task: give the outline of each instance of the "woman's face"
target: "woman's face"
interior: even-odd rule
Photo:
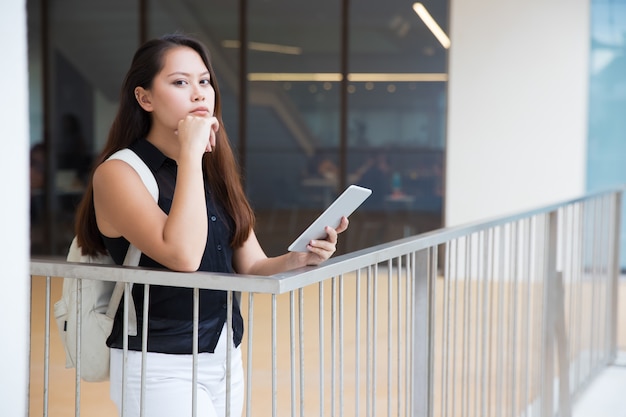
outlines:
[[[164,64],[162,69],[155,77],[150,90],[140,91],[139,101],[144,109],[152,113],[153,127],[161,127],[176,130],[178,122],[190,114],[200,117],[212,117],[215,106],[215,92],[210,79],[210,73],[198,53],[189,47],[181,46],[168,50],[164,56]]]

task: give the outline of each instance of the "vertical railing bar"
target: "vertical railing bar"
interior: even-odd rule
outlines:
[[[408,382],[408,393],[409,393],[407,405],[408,411],[407,415],[412,416],[416,414],[415,401],[416,401],[415,394],[415,372],[411,371],[416,368],[416,337],[417,333],[416,328],[417,289],[418,287],[416,270],[417,268],[416,253],[412,251],[406,256],[409,256],[410,267],[408,272],[410,276],[410,326],[408,327],[410,336],[407,338],[407,342],[409,357],[409,366],[407,366]],[[428,268],[429,259],[427,250],[425,258],[425,272],[424,277],[427,291],[426,296],[428,304],[427,316],[425,318],[426,323],[425,328],[427,332],[427,337],[422,345],[430,356],[430,342],[432,339],[432,335],[429,330],[430,318],[430,308],[432,308],[432,303],[429,298],[431,294],[429,283],[430,276]],[[432,385],[432,376],[426,368],[427,385],[429,389]],[[426,408],[425,416],[429,413],[428,408]],[[428,407],[428,403],[424,405]]]
[[[459,239],[453,240],[455,248],[454,255],[454,274],[452,275],[454,280],[454,302],[452,324],[454,325],[453,329],[452,356],[452,412],[452,416],[456,417],[456,391],[457,381],[456,377],[457,371],[456,361],[457,351],[457,320],[458,292],[459,270],[459,249],[458,247]]]
[[[248,294],[248,313],[247,318],[248,322],[247,339],[247,346],[246,381],[246,417],[251,417],[252,380],[253,380],[252,356],[253,336],[254,326],[253,315],[254,294],[250,291]]]
[[[568,215],[567,219],[569,224],[568,231],[565,241],[569,244],[568,250],[569,258],[567,275],[564,274],[564,278],[569,282],[568,289],[569,294],[568,303],[568,313],[566,316],[568,319],[568,334],[570,342],[568,348],[568,359],[570,362],[570,366],[574,365],[575,356],[573,340],[572,336],[574,332],[574,322],[573,318],[574,308],[574,280],[575,268],[574,261],[575,257],[574,252],[575,241],[574,237],[575,223],[575,204],[568,205]],[[574,390],[576,389],[577,383],[573,383]]]
[[[355,416],[360,415],[360,362],[361,330],[361,269],[356,270],[355,293],[356,291],[355,310],[355,368]]]
[[[491,361],[487,355],[490,345],[490,330],[491,326],[486,325],[490,315],[490,303],[491,299],[489,295],[492,290],[491,256],[493,245],[493,228],[489,228],[486,233],[484,244],[483,258],[484,262],[483,268],[485,275],[483,287],[482,312],[482,372],[480,372],[482,376],[481,381],[481,411],[479,415],[484,417],[487,416],[487,411],[488,399],[490,399],[490,379]]]
[[[372,390],[372,415],[376,415],[376,399],[377,371],[376,373],[377,365],[377,344],[378,334],[377,330],[378,298],[377,296],[378,292],[378,264],[374,264],[372,268],[373,268],[373,327],[372,350],[372,383],[373,381]]]
[[[271,351],[272,357],[271,361],[272,363],[272,374],[271,378],[272,392],[272,417],[277,417],[277,298],[276,294],[272,294],[271,299],[271,339],[272,347]]]
[[[577,288],[578,296],[578,322],[581,324],[577,331],[577,346],[579,353],[579,358],[577,362],[577,380],[579,385],[584,377],[582,374],[584,373],[583,362],[583,352],[585,352],[585,348],[583,338],[585,331],[582,326],[583,311],[585,308],[583,307],[585,299],[583,289],[587,280],[586,279],[586,263],[585,259],[587,254],[587,245],[585,245],[585,241],[588,211],[589,211],[588,204],[585,202],[580,204],[579,211],[579,219],[580,224],[579,226],[577,244],[578,242],[578,254],[581,261],[579,266],[578,289]]]
[[[461,383],[461,416],[466,417],[467,415],[469,392],[469,343],[470,295],[469,291],[470,284],[470,256],[472,235],[466,235],[465,240],[464,273],[463,281],[463,329],[462,344]]]
[[[604,198],[605,204],[604,212],[607,214],[604,217],[605,228],[604,229],[604,238],[606,250],[604,252],[604,265],[605,269],[604,276],[604,298],[605,308],[603,322],[606,323],[602,327],[603,334],[602,341],[604,345],[603,350],[603,364],[608,365],[612,357],[612,349],[610,346],[610,335],[612,303],[612,280],[613,272],[611,262],[612,258],[613,242],[611,230],[617,230],[611,227],[611,221],[615,218],[612,212],[611,195],[607,194]]]
[[[429,356],[431,359],[429,362],[429,376],[430,376],[428,384],[429,389],[427,413],[427,417],[432,417],[435,415],[434,410],[434,395],[435,389],[434,385],[435,379],[434,380],[435,363],[434,365],[435,340],[437,324],[437,290],[438,268],[438,246],[436,245],[430,248],[430,256],[428,274],[430,294],[430,303],[431,307],[429,313],[430,316],[428,320],[429,348]]]
[[[371,328],[372,324],[371,309],[372,308],[370,300],[372,299],[372,285],[371,266],[368,266],[367,270],[366,287],[366,363],[366,411],[365,415],[368,417],[372,416],[371,403],[372,392],[371,388],[372,386],[371,369],[371,347],[372,335]]]
[[[524,405],[524,416],[526,417],[528,408],[529,400],[529,358],[532,345],[530,335],[531,325],[532,321],[531,316],[531,282],[530,277],[531,273],[530,258],[530,253],[532,245],[532,237],[531,232],[532,228],[532,219],[528,217],[525,221],[525,234],[526,238],[523,253],[523,264],[522,275],[525,276],[526,287],[525,308],[523,316],[526,317],[526,326],[524,326],[522,339],[525,341],[524,358],[523,363],[527,365],[524,368],[523,376],[522,393],[521,398]]]
[[[51,304],[51,277],[46,275],[45,305],[44,332],[44,364],[43,387],[43,417],[47,417],[49,409],[49,376],[50,354],[50,322],[51,318],[50,314]],[[31,288],[32,286],[33,278],[31,274]]]
[[[325,388],[325,375],[324,368],[325,362],[324,351],[325,347],[324,328],[324,281],[320,281],[319,286],[319,347],[320,385],[319,389],[320,411],[320,417],[324,417],[325,405],[324,407],[325,398],[324,394]]]
[[[76,342],[76,363],[75,386],[75,417],[80,417],[81,389],[81,379],[80,379],[82,364],[82,319],[81,321],[82,313],[82,289],[83,279],[76,279],[77,291],[77,303],[76,307],[77,311],[76,316],[77,335]],[[125,390],[126,386],[124,383],[122,394],[122,417],[124,416],[124,408]],[[124,336],[124,341],[126,342],[126,336]],[[124,368],[126,367],[126,363],[124,361]]]
[[[410,341],[412,340],[410,328],[411,321],[409,313],[411,309],[411,298],[412,292],[411,287],[412,277],[410,273],[412,265],[410,257],[408,253],[406,256],[405,269],[405,344],[405,351],[404,355],[405,361],[405,387],[404,385],[405,393],[404,397],[405,399],[405,415],[409,417],[410,407],[410,373],[412,366],[410,352]]]
[[[300,417],[304,417],[305,415],[304,409],[305,399],[305,374],[304,363],[305,359],[304,344],[304,333],[305,329],[304,320],[304,288],[300,288],[298,291],[299,301],[299,341],[300,375]]]
[[[337,278],[333,277],[331,280],[331,330],[330,334],[331,342],[331,417],[335,417],[336,407],[336,377],[337,373],[336,368],[336,317],[337,301],[336,296]]]
[[[480,364],[481,366],[480,357],[481,348],[480,345],[480,339],[481,333],[485,330],[481,328],[480,311],[480,306],[484,304],[481,298],[481,287],[484,286],[484,282],[485,278],[483,272],[484,262],[483,264],[484,242],[485,230],[479,231],[477,236],[476,259],[477,264],[476,269],[476,299],[474,315],[475,326],[474,349],[474,375],[473,398],[473,416],[478,417],[479,413],[478,412],[480,385]]]
[[[596,197],[594,200],[594,229],[593,227],[594,242],[593,246],[594,250],[593,258],[594,270],[591,316],[591,327],[592,331],[591,336],[592,350],[591,348],[592,358],[590,370],[594,374],[598,360],[598,330],[596,327],[599,306],[598,305],[598,299],[601,292],[601,277],[602,273],[600,260],[601,246],[601,214],[600,199]]]
[[[296,405],[296,395],[295,391],[296,387],[295,362],[296,361],[295,354],[295,291],[290,291],[289,294],[290,311],[289,309],[290,327],[290,339],[289,343],[290,357],[290,408],[292,417],[296,415],[295,411]]]
[[[338,367],[339,377],[339,415],[342,417],[344,414],[344,277],[341,273],[338,283],[339,287],[338,297],[339,317],[338,316],[339,326],[338,344],[339,350],[339,363]]]
[[[233,305],[234,291],[227,291],[227,314],[226,316],[227,332],[226,366],[227,364],[226,373],[226,402],[225,413],[226,417],[231,417],[232,381],[232,355],[234,346],[233,341]]]
[[[598,224],[596,232],[599,247],[596,249],[597,255],[598,285],[596,297],[596,304],[597,308],[595,310],[594,321],[596,324],[594,327],[596,343],[594,374],[601,362],[602,358],[602,328],[599,324],[601,320],[602,312],[602,299],[604,283],[604,276],[603,251],[604,247],[603,243],[604,217],[603,209],[604,197],[598,197],[598,203],[599,207],[597,215],[598,220]]]
[[[557,286],[555,285],[557,280],[556,273],[557,233],[557,212],[553,211],[544,215],[547,217],[545,227],[547,238],[547,244],[543,252],[546,257],[543,261],[544,269],[544,274],[543,278],[544,286],[544,294],[543,298],[544,306],[544,311],[542,327],[542,363],[541,367],[542,375],[542,417],[550,416],[553,414],[554,376],[554,349],[555,345],[554,340],[556,308],[555,303]]]
[[[542,351],[543,347],[543,328],[545,324],[545,311],[547,308],[544,301],[544,295],[546,291],[545,282],[545,269],[544,265],[547,261],[546,252],[548,229],[547,213],[535,218],[535,233],[537,236],[537,245],[534,252],[536,261],[534,266],[537,285],[534,292],[533,303],[537,306],[534,310],[533,321],[538,323],[533,334],[533,338],[538,340],[535,342],[538,347],[535,351],[534,366],[533,372],[534,384],[536,387],[538,401],[539,413],[541,413],[541,405],[544,400],[543,390],[542,389],[544,368]]]
[[[504,296],[505,278],[504,274],[506,257],[505,256],[506,225],[501,225],[500,230],[499,248],[498,255],[499,259],[498,266],[498,303],[497,336],[497,364],[496,387],[496,416],[500,417],[502,413],[503,393],[502,395],[503,388],[504,336],[503,321],[504,323]]]
[[[516,222],[511,225],[513,229],[511,235],[512,233],[513,238],[511,242],[512,250],[512,273],[511,277],[513,280],[512,296],[513,300],[513,320],[511,332],[511,362],[512,366],[511,373],[511,416],[517,415],[517,386],[515,382],[517,381],[517,314],[518,280],[518,243],[519,235],[518,222]]]
[[[492,406],[495,388],[493,374],[493,367],[496,355],[492,355],[494,340],[497,335],[497,330],[494,323],[496,319],[496,305],[495,307],[496,298],[495,294],[496,288],[496,244],[498,240],[497,226],[491,229],[491,240],[489,266],[489,288],[488,297],[489,301],[488,305],[489,315],[488,338],[487,353],[488,361],[487,384],[487,394],[486,411],[492,416],[496,408]]]
[[[605,299],[604,301],[606,277],[606,272],[604,260],[604,253],[606,253],[605,240],[605,203],[606,197],[602,195],[599,199],[598,221],[599,223],[597,231],[600,248],[597,249],[598,257],[598,286],[596,318],[595,323],[596,339],[597,343],[595,369],[597,369],[599,364],[604,364],[604,347],[603,326],[601,325],[606,306],[603,310],[602,306],[607,304]]]
[[[124,289],[123,318],[123,361],[122,384],[122,417],[126,415],[127,396],[128,380],[128,374],[127,370],[128,364],[128,358],[129,340],[128,342],[129,330],[128,326],[129,316],[130,300],[132,296],[130,283],[126,281]]]
[[[198,365],[198,351],[199,329],[199,288],[193,288],[193,327],[192,350],[192,416],[197,417],[197,409]],[[228,403],[227,405],[226,404],[228,410]]]
[[[401,393],[402,387],[402,367],[401,363],[402,357],[402,345],[401,330],[402,326],[401,311],[401,290],[400,292],[402,277],[402,258],[397,256],[397,289],[398,287],[397,296],[397,367],[397,385],[396,389],[397,401],[397,413],[398,417],[401,417],[402,403]]]
[[[483,279],[481,274],[482,260],[481,255],[482,247],[482,243],[484,236],[484,231],[480,230],[475,234],[475,241],[472,259],[475,266],[475,282],[473,286],[475,290],[474,317],[472,322],[474,323],[473,336],[473,360],[474,382],[471,393],[472,394],[468,394],[468,416],[472,416],[472,410],[474,417],[478,417],[477,408],[477,402],[479,386],[478,382],[479,366],[479,356],[480,322],[480,310],[481,300],[480,285]],[[468,385],[471,378],[471,372],[468,378]],[[473,404],[473,409],[470,405]]]
[[[582,203],[575,203],[573,216],[575,225],[573,232],[572,243],[572,258],[578,260],[573,270],[572,285],[575,292],[572,296],[574,302],[574,306],[571,315],[571,321],[579,324],[573,328],[570,337],[570,342],[575,354],[575,360],[573,373],[574,385],[577,387],[581,384],[579,379],[582,354],[580,346],[581,329],[580,329],[582,309],[581,306],[581,295],[583,273],[582,269],[584,262],[582,259],[583,255],[582,248],[583,208]]]
[[[620,255],[619,253],[621,236],[620,235],[621,228],[622,192],[620,191],[613,194],[612,215],[613,223],[613,241],[611,242],[612,253],[611,251],[612,258],[609,260],[612,261],[611,270],[611,282],[610,284],[612,297],[611,298],[611,310],[609,313],[611,318],[609,347],[611,351],[611,358],[615,359],[617,352],[618,306],[618,282],[620,270]]]
[[[442,307],[443,311],[442,347],[443,351],[442,362],[441,382],[442,380],[440,397],[441,399],[442,417],[448,417],[447,410],[448,401],[447,388],[448,382],[447,378],[448,374],[448,367],[447,367],[449,356],[448,338],[449,326],[449,310],[450,306],[449,297],[451,274],[451,242],[448,240],[445,244],[445,263],[446,265],[444,273],[444,286],[443,303]]]
[[[592,284],[590,314],[591,317],[589,325],[589,353],[590,351],[589,360],[589,374],[593,373],[595,357],[595,353],[594,348],[595,348],[594,339],[595,334],[594,329],[595,315],[596,303],[597,281],[598,273],[597,268],[598,248],[597,225],[598,219],[597,210],[597,199],[593,198],[593,213],[592,222],[593,226],[592,231],[592,242],[593,240],[592,249]]]
[[[580,224],[581,258],[582,262],[580,268],[581,278],[580,276],[581,287],[579,291],[580,299],[579,305],[582,306],[588,299],[588,295],[589,291],[583,291],[583,288],[591,283],[589,277],[591,274],[587,260],[590,256],[589,249],[591,245],[586,238],[591,208],[589,202],[585,201],[581,207],[582,211],[581,226]],[[583,322],[581,321],[579,332],[579,350],[586,352],[586,362],[588,362],[591,357],[590,345],[584,340],[587,333],[588,328],[583,329]],[[582,354],[580,360],[581,373],[583,373],[583,380],[589,375],[588,369],[584,368]],[[583,315],[582,309],[581,307],[580,316],[582,320]]]
[[[146,390],[147,356],[148,323],[149,305],[149,300],[150,284],[144,284],[143,310],[142,321],[142,356],[140,392],[140,417],[145,417],[146,397]]]
[[[290,291],[289,295],[290,309],[290,370],[290,376],[291,380],[290,389],[290,396],[291,404],[290,402],[291,416],[295,417],[296,413],[295,411],[296,407],[296,382],[295,367],[296,369],[295,360],[296,362],[295,353],[295,291]]]
[[[411,411],[410,405],[412,396],[410,393],[410,378],[411,374],[410,369],[413,369],[413,365],[411,362],[411,347],[410,345],[412,337],[411,326],[411,322],[410,318],[414,316],[409,313],[413,304],[411,301],[411,296],[414,292],[411,290],[412,276],[411,271],[412,269],[411,258],[408,253],[406,256],[405,273],[406,280],[405,287],[405,296],[404,309],[405,313],[404,328],[404,334],[406,335],[404,345],[404,414],[408,416]]]
[[[393,311],[392,313],[393,297],[393,268],[392,259],[388,259],[387,262],[387,333],[387,417],[391,417],[391,407],[392,403],[391,398],[392,374],[392,362],[393,348],[392,343],[393,339],[392,330],[392,319]],[[355,415],[358,416],[358,407],[357,412]],[[357,387],[358,385],[358,378],[357,380]],[[357,340],[357,346],[359,344]]]
[[[608,266],[611,248],[609,243],[611,242],[609,224],[612,217],[610,212],[609,195],[603,196],[603,214],[602,218],[603,222],[602,235],[603,248],[606,249],[602,251],[603,257],[602,262],[603,266],[602,295],[601,305],[604,305],[601,320],[604,325],[598,326],[600,329],[601,337],[599,340],[602,346],[601,353],[601,363],[607,366],[609,358],[608,339],[607,340],[608,333],[610,304],[610,295],[608,292],[611,288],[609,284],[610,280],[609,265]]]

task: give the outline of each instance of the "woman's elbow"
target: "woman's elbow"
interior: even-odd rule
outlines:
[[[172,257],[171,261],[165,266],[174,271],[183,272],[196,272],[199,268],[201,264],[202,256],[199,256],[185,253],[177,256]]]

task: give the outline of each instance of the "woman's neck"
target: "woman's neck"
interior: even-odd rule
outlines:
[[[147,135],[146,139],[166,156],[171,159],[177,160],[179,150],[178,141],[174,132],[168,129],[160,129],[154,126],[153,126]]]

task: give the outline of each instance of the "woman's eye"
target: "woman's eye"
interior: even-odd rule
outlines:
[[[185,85],[188,83],[184,80],[176,80],[175,82],[174,80],[174,85]]]
[[[208,79],[202,79],[200,82],[201,85],[210,85],[210,80]]]

